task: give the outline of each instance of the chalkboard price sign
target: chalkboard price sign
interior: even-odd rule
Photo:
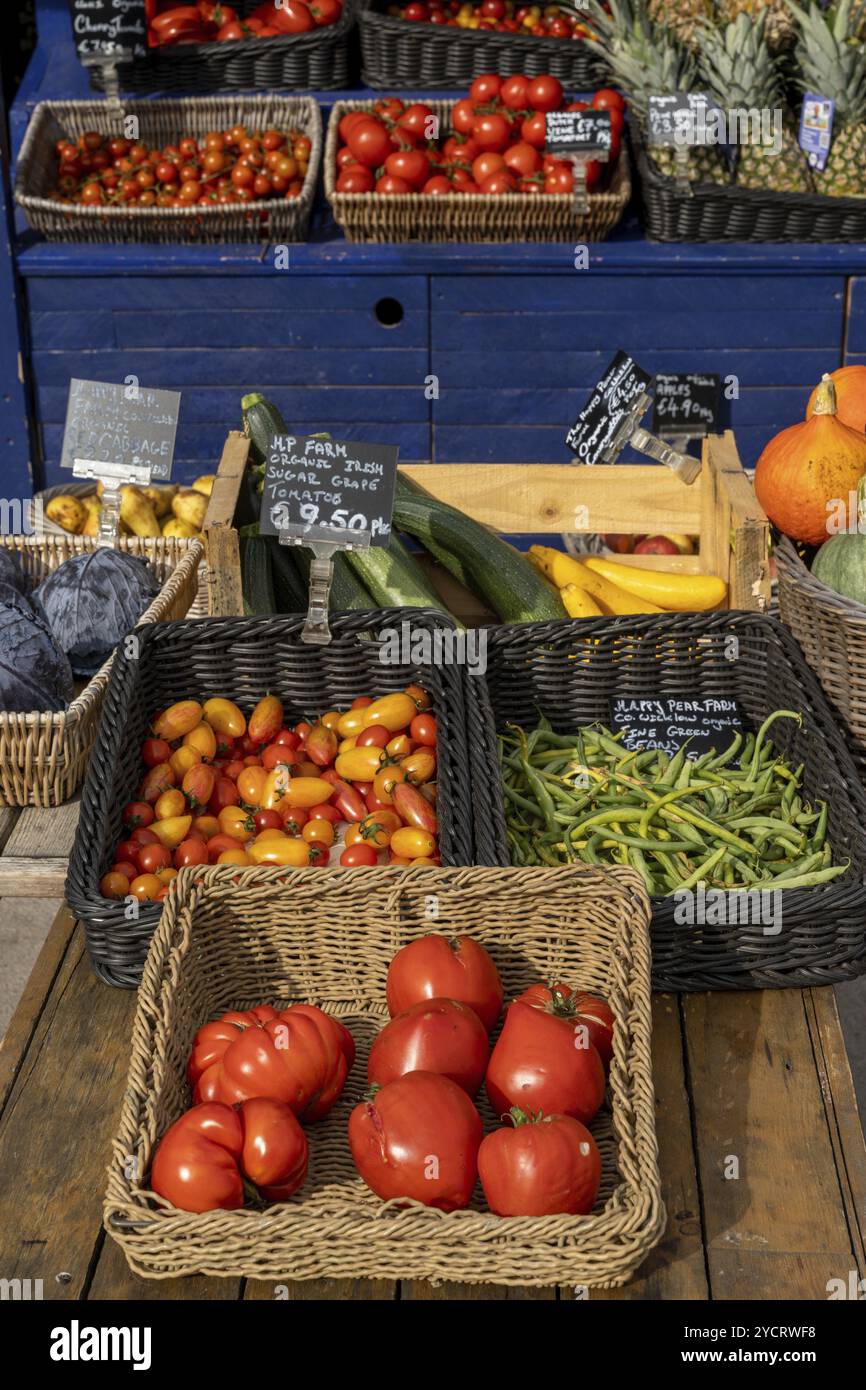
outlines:
[[[605,160],[609,158],[612,143],[610,115],[608,111],[587,110],[574,112],[566,111],[550,112],[546,113],[546,146],[550,153],[575,153]]]
[[[356,538],[358,544],[387,545],[390,533],[394,491],[399,450],[394,446],[300,436],[278,435],[270,440],[260,518],[260,533],[276,535],[287,532],[303,542],[303,538],[345,544]]]
[[[720,378],[717,374],[688,373],[684,374],[656,374],[654,385],[653,430],[659,434],[680,434],[692,437],[698,437],[717,431],[720,399]]]
[[[144,0],[70,0],[72,15],[73,33],[78,53],[80,58],[109,57],[141,57],[148,53],[147,30]]]
[[[728,747],[736,733],[743,728],[739,707],[734,699],[667,697],[652,699],[614,697],[609,700],[612,727],[616,731],[625,730],[622,745],[628,752],[659,748],[672,756],[687,743],[687,757],[698,757],[712,749],[722,752]]]
[[[652,377],[643,371],[629,355],[620,349],[602,377],[566,438],[566,443],[581,464],[613,463],[621,445],[617,445],[618,432],[639,397],[647,392]]]
[[[138,386],[71,379],[61,461],[61,467],[73,468],[76,461],[149,468],[153,479],[159,481],[169,480],[171,473],[181,393]]]

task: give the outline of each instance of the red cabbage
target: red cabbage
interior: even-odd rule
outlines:
[[[67,655],[77,676],[90,676],[95,673],[126,634],[132,630],[158,593],[160,587],[150,567],[140,558],[104,547],[69,558],[42,583],[34,593],[34,602],[39,606],[58,645]]]
[[[47,626],[26,600],[8,593],[0,604],[0,710],[7,712],[60,712],[72,700],[74,692],[72,673],[67,657],[57,646]]]

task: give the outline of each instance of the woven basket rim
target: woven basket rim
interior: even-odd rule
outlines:
[[[253,35],[243,39],[226,42],[205,42],[193,44],[169,45],[149,48],[147,53],[128,63],[118,65],[120,71],[135,65],[144,69],[152,56],[160,60],[181,61],[193,59],[217,66],[236,56],[255,55],[318,46],[321,41],[344,36],[351,28],[354,21],[357,0],[344,0],[342,13],[335,23],[301,33],[276,35],[262,39]],[[260,47],[266,43],[267,49]]]
[[[102,697],[109,680],[114,658],[112,653],[63,712],[26,712],[12,713],[0,711],[0,734],[15,729],[46,729],[56,732],[66,731],[82,720]],[[180,559],[152,602],[139,618],[137,626],[157,622],[174,592],[183,585],[204,559],[204,546],[196,539],[158,537],[154,538],[118,537],[117,548],[125,552],[136,551],[142,543],[153,545],[155,555],[182,548]],[[7,536],[0,538],[4,548],[36,550],[40,547],[55,548],[65,543],[80,542],[84,551],[97,549],[97,540],[92,537],[50,535],[42,537],[30,536]],[[80,547],[71,545],[70,554],[76,553]]]
[[[352,99],[335,103],[328,120],[323,161],[323,179],[325,196],[335,209],[343,206],[354,211],[382,206],[382,195],[374,193],[345,193],[336,191],[336,160],[339,122],[345,114],[358,110],[373,111],[376,102],[367,100]],[[627,145],[624,140],[612,174],[610,187],[602,192],[589,191],[588,196],[590,210],[606,209],[624,212],[632,195]],[[451,193],[436,196],[436,204],[444,208],[466,207],[468,201],[473,208],[492,211],[501,209],[503,214],[525,209],[529,195],[517,192],[498,195],[470,195]],[[396,210],[417,208],[426,195],[416,193],[389,195],[387,204]],[[543,195],[545,205],[554,209],[571,208],[573,200],[569,193]],[[425,102],[438,116],[448,116],[457,100],[439,98]]]
[[[92,225],[121,216],[132,227],[167,217],[180,223],[194,219],[236,216],[248,209],[277,211],[281,206],[304,216],[312,207],[322,149],[322,127],[320,107],[313,97],[296,94],[218,93],[207,97],[160,97],[149,99],[140,97],[124,101],[124,111],[139,103],[150,111],[178,106],[178,112],[195,112],[204,107],[210,109],[218,102],[264,104],[283,102],[298,106],[298,117],[311,141],[310,159],[302,190],[295,200],[273,199],[261,203],[202,206],[195,204],[187,208],[95,206],[72,204],[26,192],[26,186],[41,134],[41,125],[52,117],[61,124],[63,113],[91,114],[97,119],[106,115],[106,102],[90,99],[39,102],[31,113],[17,162],[14,195],[16,203],[25,211],[43,212],[66,218],[81,218]]]
[[[601,66],[602,62],[597,54],[585,47],[582,40],[564,40],[547,35],[541,36],[529,34],[504,33],[491,30],[473,30],[432,24],[427,21],[411,22],[382,12],[372,3],[361,3],[358,8],[357,21],[360,28],[371,27],[402,36],[407,34],[407,30],[418,31],[419,38],[435,37],[456,44],[462,43],[467,47],[477,44],[486,43],[494,47],[505,47],[517,42],[538,48],[543,51],[562,52],[563,46],[571,44],[579,50],[575,56],[588,56]]]
[[[799,555],[789,537],[782,537],[775,547],[775,553],[780,582],[784,580],[810,599],[852,623],[866,625],[866,604],[839,593],[815,576]]]
[[[618,1019],[610,1084],[611,1118],[618,1148],[626,1136],[635,1151],[631,1162],[617,1168],[618,1183],[600,1211],[589,1215],[548,1218],[510,1218],[501,1226],[502,1235],[526,1238],[545,1224],[557,1222],[557,1236],[542,1236],[541,1245],[559,1250],[566,1265],[571,1253],[563,1243],[566,1235],[589,1237],[598,1248],[599,1280],[623,1280],[652,1248],[664,1229],[651,1060],[649,905],[638,875],[628,867],[602,870],[589,866],[564,866],[560,869],[476,868],[432,868],[423,880],[423,891],[459,891],[461,876],[471,874],[476,885],[489,879],[492,896],[497,885],[528,877],[558,877],[566,886],[594,888],[596,901],[606,896],[617,905],[617,923],[609,928],[610,969],[620,985],[612,989],[611,1002]],[[193,1214],[174,1209],[146,1187],[133,1188],[126,1156],[139,1151],[155,1088],[163,1083],[171,998],[194,942],[196,911],[227,885],[235,898],[263,889],[290,898],[295,883],[308,883],[303,870],[257,868],[238,871],[229,866],[182,870],[173,884],[148,951],[133,1025],[130,1063],[104,1202],[104,1225],[134,1263],[137,1232],[144,1228],[169,1242],[191,1236],[197,1246],[210,1239],[225,1246],[227,1226],[233,1239],[265,1244],[317,1218],[317,1212],[306,1218],[303,1199],[259,1213],[247,1210]],[[491,1220],[487,1212],[463,1210],[446,1215],[415,1203],[401,1210],[383,1208],[348,1195],[338,1203],[341,1213],[360,1228],[353,1235],[363,1260],[365,1235],[384,1214],[392,1231],[421,1218],[429,1227],[424,1239],[444,1237],[446,1250],[458,1233],[462,1242]],[[335,867],[324,870],[323,892],[351,896],[360,883],[354,871]],[[406,870],[382,865],[363,877],[366,888],[405,883]],[[409,1266],[401,1277],[413,1278],[411,1245],[401,1256]],[[628,1214],[632,1229],[622,1230],[624,1212]],[[569,1282],[566,1267],[555,1282]],[[242,1265],[244,1255],[235,1250],[231,1255]],[[550,1284],[554,1280],[544,1275],[534,1282]],[[523,1282],[532,1283],[533,1271],[527,1270]],[[503,1274],[502,1283],[518,1282]]]

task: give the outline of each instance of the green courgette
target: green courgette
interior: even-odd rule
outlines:
[[[520,553],[495,533],[458,510],[435,499],[414,492],[411,486],[397,489],[393,517],[394,524],[415,538],[462,583],[485,601],[504,623],[515,623],[567,617],[567,613],[558,594]]]
[[[284,613],[292,613],[305,612],[308,605],[308,587],[302,580],[295,562],[294,547],[281,545],[276,537],[267,537],[271,544],[271,564],[277,612]]]
[[[277,611],[271,564],[271,555],[267,537],[241,534],[239,540],[242,588],[245,614],[249,615],[273,613]]]
[[[244,434],[251,440],[250,458],[253,465],[260,467],[266,463],[271,436],[288,434],[289,430],[279,410],[260,393],[249,393],[241,398]]]
[[[376,603],[383,607],[415,607],[434,608],[453,617],[415,559],[392,530],[387,547],[371,547],[367,549],[345,552],[349,565],[366,586]]]
[[[329,599],[329,610],[333,612],[342,611],[370,611],[377,606],[372,596],[348,564],[344,553],[335,552],[333,559],[333,574]],[[292,550],[292,558],[297,568],[304,594],[302,611],[306,611],[308,597],[309,575],[312,553],[308,548],[298,548]]]

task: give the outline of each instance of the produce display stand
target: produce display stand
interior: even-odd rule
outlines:
[[[866,1149],[832,990],[796,989],[747,994],[657,995],[653,1001],[653,1057],[662,1193],[669,1219],[661,1242],[624,1288],[588,1291],[592,1301],[731,1300],[827,1300],[828,1280],[866,1275]],[[575,1289],[514,1289],[412,1282],[246,1281],[198,1277],[153,1282],[131,1275],[122,1251],[101,1229],[105,1171],[126,1081],[136,995],[99,984],[89,967],[82,930],[64,908],[57,916],[0,1050],[0,1173],[16,1175],[16,1197],[0,1211],[0,1264],[22,1278],[43,1278],[45,1300],[351,1300],[576,1299]],[[731,1154],[739,1161],[739,1181],[728,1181],[724,1168]]]

